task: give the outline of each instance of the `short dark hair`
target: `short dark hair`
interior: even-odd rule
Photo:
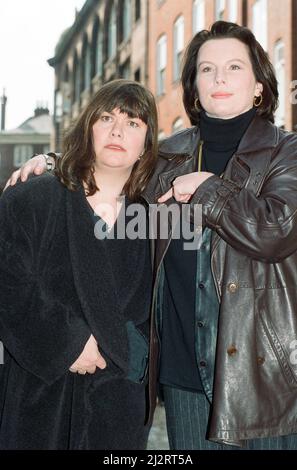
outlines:
[[[146,186],[153,172],[156,163],[158,143],[158,127],[157,110],[153,94],[138,82],[122,79],[117,79],[103,85],[93,97],[90,102],[70,127],[63,140],[61,159],[58,159],[56,174],[68,189],[76,190],[83,182],[87,188],[87,194],[92,195],[99,189],[95,183],[94,172],[95,156],[92,133],[92,127],[103,112],[110,112],[117,108],[132,118],[139,118],[148,125],[145,143],[144,155],[135,163],[130,176],[123,189],[123,193],[132,201],[138,200],[142,191]]]
[[[258,114],[274,123],[274,113],[278,105],[278,97],[277,82],[273,67],[267,54],[259,43],[250,29],[230,22],[218,21],[211,26],[210,30],[202,30],[195,35],[190,42],[185,52],[183,69],[181,79],[183,90],[183,101],[186,112],[192,124],[197,124],[199,121],[199,114],[194,105],[195,100],[198,96],[196,83],[197,67],[197,57],[201,46],[207,41],[213,39],[235,38],[245,44],[248,48],[250,58],[254,74],[257,82],[260,82],[263,86],[263,90],[262,94],[263,100],[261,104],[257,109]]]

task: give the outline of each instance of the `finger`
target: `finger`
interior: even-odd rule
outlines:
[[[6,184],[3,190],[4,192],[11,184],[11,177],[6,183]]]
[[[77,373],[81,375],[84,375],[88,372],[85,370],[79,369],[78,368]]]
[[[92,366],[94,367],[90,367],[86,368],[87,373],[92,374],[94,374],[97,368],[96,366]]]
[[[73,367],[71,367],[70,366],[69,371],[73,373],[77,373],[77,369]]]
[[[11,183],[10,183],[12,186],[16,184],[20,176],[20,170],[16,170],[11,176],[10,181],[11,179]]]
[[[162,203],[166,201],[172,197],[173,196],[173,192],[172,188],[168,191],[157,200],[159,201],[157,202]]]
[[[107,366],[105,359],[101,355],[99,352],[99,357],[96,362],[97,363],[95,363],[98,368],[102,369],[106,368],[106,364]]]

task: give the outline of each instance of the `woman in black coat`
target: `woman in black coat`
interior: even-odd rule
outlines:
[[[54,176],[44,175],[5,191],[0,200],[0,338],[4,346],[4,364],[0,366],[0,449],[141,449],[146,447],[149,427],[146,423],[146,367],[148,351],[148,322],[151,292],[151,270],[148,240],[144,239],[116,239],[119,221],[128,223],[124,207],[138,201],[154,167],[157,141],[157,115],[153,95],[139,84],[125,80],[117,80],[102,86],[65,137],[63,155]]]

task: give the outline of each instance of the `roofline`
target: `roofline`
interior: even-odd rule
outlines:
[[[98,0],[86,0],[86,2],[78,13],[76,18],[75,18],[74,22],[67,32],[61,44],[60,43],[58,49],[56,52],[55,56],[47,60],[48,64],[53,67],[58,64],[62,57],[64,53],[68,48],[73,38],[76,34],[81,32],[81,27],[92,8],[96,5]]]

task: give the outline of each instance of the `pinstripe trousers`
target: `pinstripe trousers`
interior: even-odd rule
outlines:
[[[234,450],[242,448],[211,442],[205,438],[207,430],[210,407],[209,403],[204,393],[195,392],[191,392],[168,386],[163,385],[162,387],[164,398],[168,438],[170,449],[179,450]],[[297,449],[297,434],[285,436],[247,440],[247,445],[245,449],[254,450],[288,450]]]

